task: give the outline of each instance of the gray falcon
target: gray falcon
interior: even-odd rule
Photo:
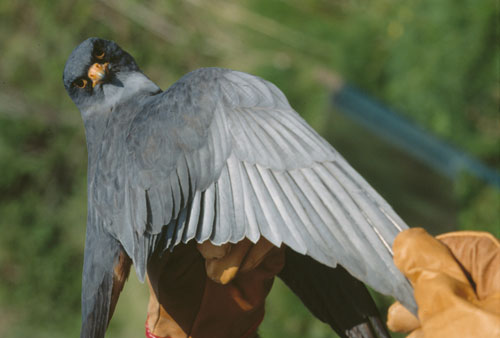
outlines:
[[[128,271],[127,262],[133,261],[139,280],[144,281],[149,259],[193,239],[199,243],[209,240],[214,244],[235,243],[247,238],[254,243],[262,236],[277,246],[285,245],[289,250],[286,272],[281,276],[319,319],[328,321],[324,308],[336,303],[336,297],[325,298],[330,291],[328,278],[339,264],[349,272],[342,275],[348,281],[336,283],[348,291],[353,276],[381,293],[394,296],[415,313],[416,309],[411,285],[393,264],[391,246],[396,235],[407,226],[380,195],[350,166],[342,156],[307,124],[289,104],[283,93],[274,85],[258,77],[232,70],[216,68],[199,69],[185,75],[164,92],[140,70],[134,59],[114,42],[90,37],[74,49],[66,63],[63,75],[64,86],[81,113],[85,127],[88,153],[88,212],[82,286],[82,322],[81,337],[103,337]],[[309,275],[309,281],[289,271],[315,267],[314,263],[325,273]],[[308,299],[307,292],[312,287],[318,288],[325,299]]]

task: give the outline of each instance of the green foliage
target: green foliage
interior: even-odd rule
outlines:
[[[202,66],[221,66],[254,73],[272,81],[284,91],[293,106],[343,154],[389,201],[411,226],[423,226],[435,233],[458,228],[488,230],[500,237],[500,192],[464,174],[454,182],[449,182],[367,132],[329,108],[329,88],[324,85],[339,76],[363,89],[429,130],[469,152],[496,168],[500,168],[500,92],[495,7],[494,0],[422,0],[413,2],[336,0],[178,1],[25,1],[0,1],[0,39],[2,47],[0,68],[0,337],[25,335],[43,337],[78,336],[80,286],[86,210],[86,156],[83,129],[78,112],[65,93],[61,79],[65,60],[75,46],[90,35],[113,39],[134,55],[144,71],[164,89],[186,72]],[[261,330],[264,337],[334,337],[333,333],[309,314],[281,283],[277,282],[269,301],[268,313]],[[132,274],[110,327],[110,337],[135,337],[142,335],[148,294]]]
[[[74,277],[80,274],[82,261],[81,239],[84,235],[81,219],[85,216],[84,199],[80,193],[84,188],[85,161],[80,160],[85,154],[81,145],[81,133],[76,133],[74,128],[60,127],[56,125],[50,127],[32,119],[9,119],[2,116],[0,120],[0,153],[2,157],[2,174],[0,180],[0,215],[0,226],[2,234],[0,238],[0,264],[1,270],[0,289],[2,312],[6,310],[5,306],[10,305],[14,313],[19,313],[19,318],[13,318],[15,324],[10,333],[17,335],[28,335],[32,332],[41,328],[43,332],[59,331],[70,334],[78,324],[77,318],[68,318],[67,313],[76,313],[79,308],[79,280]],[[69,210],[80,215],[69,214]],[[24,323],[27,318],[31,319]]]

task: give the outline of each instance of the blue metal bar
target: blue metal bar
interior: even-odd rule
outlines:
[[[500,189],[500,173],[484,164],[478,160],[453,146],[439,139],[423,129],[399,115],[350,85],[345,85],[333,94],[332,101],[333,105],[346,115],[396,146],[408,152],[445,176],[455,179],[460,171],[465,170],[475,176]]]

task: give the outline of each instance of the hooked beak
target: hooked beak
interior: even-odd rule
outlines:
[[[109,64],[110,63],[98,64],[100,63],[95,63],[89,68],[88,72],[88,76],[92,81],[92,87],[94,87],[98,84],[103,82],[108,72]]]

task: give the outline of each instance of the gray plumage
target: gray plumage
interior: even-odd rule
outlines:
[[[276,86],[260,78],[240,72],[217,68],[199,69],[184,76],[167,90],[163,92],[141,72],[131,57],[113,42],[92,38],[77,47],[67,62],[63,76],[66,89],[81,111],[85,123],[89,158],[88,169],[88,218],[83,287],[83,337],[86,319],[104,302],[95,293],[112,292],[102,287],[109,275],[94,266],[108,265],[110,270],[116,262],[116,247],[121,247],[132,260],[140,280],[144,280],[148,259],[153,253],[172,249],[181,242],[210,240],[213,244],[236,243],[246,237],[255,243],[262,236],[278,247],[283,244],[330,267],[340,264],[354,276],[378,291],[395,297],[412,310],[416,309],[409,283],[393,264],[391,248],[394,237],[407,226],[392,209],[348,163],[291,108],[285,96]],[[92,55],[97,46],[111,56],[108,81],[89,89],[74,88],[74,81],[85,75],[88,67],[95,61]],[[94,240],[113,242],[109,252],[95,245]],[[96,337],[103,335],[107,323],[102,322],[94,333]]]

